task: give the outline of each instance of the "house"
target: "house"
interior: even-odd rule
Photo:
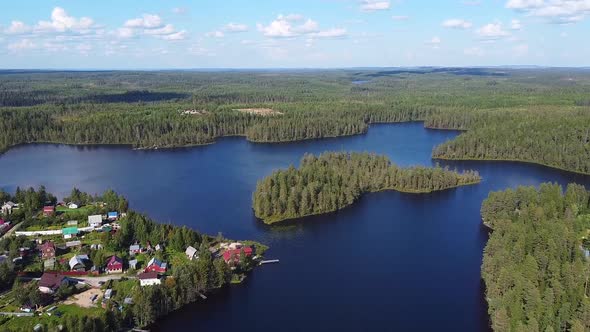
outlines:
[[[116,221],[118,218],[118,213],[116,212],[108,212],[107,215],[108,220],[111,221]]]
[[[92,215],[88,216],[88,223],[90,227],[94,227],[95,228],[100,227],[102,224],[102,216],[100,215]]]
[[[142,253],[141,252],[142,250],[140,245],[138,244],[134,244],[136,245],[131,245],[129,248],[129,254],[132,256],[136,254]]]
[[[188,259],[191,260],[197,257],[197,249],[191,246],[189,246],[185,251],[185,253]]]
[[[115,255],[114,256],[113,254],[107,263],[106,268],[106,272],[110,274],[111,273],[122,273],[123,271],[123,260]]]
[[[99,250],[103,249],[103,245],[99,243],[97,244],[91,244],[90,247],[91,250]]]
[[[233,261],[234,263],[239,262],[239,258],[241,254],[242,250],[244,252],[245,256],[251,256],[253,252],[252,248],[250,247],[244,247],[240,249],[230,249],[226,250],[223,254],[223,258],[226,263],[229,263]]]
[[[113,290],[109,288],[109,289],[106,290],[104,294],[104,298],[108,300],[109,299],[111,298],[113,294]]]
[[[43,209],[43,215],[46,216],[51,216],[55,214],[55,206],[44,206]]]
[[[163,249],[163,245],[159,244],[158,243],[155,247],[155,250],[158,251],[162,251]]]
[[[7,215],[12,213],[12,210],[18,208],[18,204],[15,203],[11,201],[8,201],[3,204],[1,208],[2,213]]]
[[[69,261],[69,266],[71,270],[76,271],[85,271],[86,269],[86,263],[89,259],[90,258],[86,255],[77,255],[72,257]]]
[[[144,268],[144,272],[150,272],[165,273],[167,268],[167,263],[163,262],[162,262],[154,257],[148,263],[145,269]]]
[[[137,279],[138,278],[140,282],[140,286],[148,286],[161,284],[161,280],[157,272],[145,272],[137,275]]]
[[[65,247],[67,248],[80,247],[82,246],[82,242],[80,240],[76,240],[74,241],[69,241],[65,243]]]
[[[134,260],[130,260],[129,263],[129,267],[133,269],[137,269],[137,265],[138,263],[137,259],[132,259]]]
[[[69,202],[68,204],[67,202],[67,207],[70,209],[78,209],[79,206],[77,206],[79,205],[73,202]]]
[[[68,280],[65,276],[58,273],[53,273],[45,272],[41,277],[39,283],[39,291],[46,294],[52,294],[63,284],[68,282]]]
[[[53,242],[49,241],[47,241],[40,246],[41,253],[42,255],[42,259],[45,260],[53,258],[55,258],[56,252],[55,246]]]
[[[79,233],[79,231],[77,227],[67,227],[61,230],[64,237],[64,239],[69,239],[75,236]]]

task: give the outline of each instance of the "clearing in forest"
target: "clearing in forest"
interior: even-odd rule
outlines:
[[[255,115],[267,116],[278,115],[282,115],[283,113],[272,109],[266,108],[245,108],[241,109],[235,109],[235,110],[240,112],[247,113]]]

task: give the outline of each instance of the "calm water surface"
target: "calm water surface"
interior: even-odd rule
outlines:
[[[158,322],[156,328],[163,331],[202,330],[226,331],[231,328],[256,331],[360,331],[487,331],[489,325],[480,274],[482,251],[488,236],[481,224],[479,210],[482,201],[490,191],[551,181],[563,184],[576,181],[590,187],[590,178],[534,165],[500,162],[440,162],[451,167],[477,169],[485,180],[480,184],[437,193],[416,195],[387,192],[366,195],[353,206],[337,213],[307,218],[302,222],[267,226],[256,220],[251,209],[251,195],[258,180],[276,169],[296,165],[305,152],[318,153],[329,150],[368,151],[387,155],[398,165],[432,165],[430,154],[434,146],[456,136],[458,132],[425,130],[420,123],[371,126],[367,135],[295,143],[275,144],[252,144],[241,138],[225,138],[212,145],[192,148],[154,151],[135,151],[125,147],[80,147],[60,145],[31,145],[16,147],[0,157],[0,187],[12,191],[18,186],[37,186],[42,184],[62,198],[74,186],[96,194],[110,187],[128,197],[132,207],[158,220],[191,227],[212,234],[222,233],[229,238],[258,240],[270,246],[267,257],[280,259],[280,264],[263,266],[254,271],[243,285],[230,287],[204,302],[188,306]]]

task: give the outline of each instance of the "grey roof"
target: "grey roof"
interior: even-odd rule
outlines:
[[[102,223],[102,216],[100,215],[91,215],[89,216],[88,217],[88,223],[91,224]]]
[[[88,260],[89,259],[87,255],[76,255],[71,258],[69,262],[70,269],[74,269],[78,264],[80,264],[84,266],[84,260]]]
[[[131,245],[129,248],[129,250],[139,250],[141,248],[140,245]]]

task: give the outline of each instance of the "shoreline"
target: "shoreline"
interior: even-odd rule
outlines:
[[[371,191],[363,193],[351,203],[344,206],[340,208],[322,212],[303,215],[295,217],[283,218],[268,218],[264,219],[259,217],[255,215],[257,219],[262,221],[264,224],[269,225],[277,224],[313,216],[317,216],[327,214],[334,213],[352,206],[361,198],[366,194],[371,193],[376,193],[388,191],[394,191],[405,194],[413,194],[417,195],[422,194],[428,194],[441,191],[459,188],[460,187],[473,185],[481,183],[482,179],[478,180],[480,181],[475,182],[471,182],[457,185],[442,189],[432,190],[403,190],[391,188],[384,189],[375,191]]]

